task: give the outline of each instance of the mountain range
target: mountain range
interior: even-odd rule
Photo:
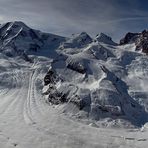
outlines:
[[[41,80],[43,84],[40,89],[45,100],[50,106],[54,106],[60,113],[80,122],[93,123],[98,127],[103,125],[108,126],[114,126],[115,124],[119,126],[143,126],[148,120],[148,94],[147,90],[148,76],[147,78],[148,70],[148,59],[147,55],[148,51],[148,31],[145,30],[139,33],[127,33],[123,39],[121,39],[119,44],[114,42],[112,38],[102,33],[98,34],[95,38],[93,38],[85,32],[78,34],[74,34],[70,37],[64,37],[48,33],[44,33],[40,31],[32,29],[22,22],[16,22],[10,22],[0,25],[0,54],[2,63],[0,66],[2,72],[1,79],[5,78],[9,68],[14,69],[22,66],[18,61],[23,61],[21,64],[24,63],[34,64],[36,60],[41,61],[46,58],[48,64],[46,70],[45,69],[45,65],[40,65],[43,71],[45,70]],[[1,83],[3,87],[9,87],[2,79]]]

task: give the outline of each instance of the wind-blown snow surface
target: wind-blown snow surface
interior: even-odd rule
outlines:
[[[147,123],[146,125],[148,108],[147,99],[147,75],[148,57],[142,54],[134,51],[134,45],[130,44],[130,45],[119,46],[100,43],[92,40],[86,35],[83,32],[80,36],[85,38],[74,40],[76,44],[71,46],[73,40],[71,39],[65,42],[69,45],[67,48],[61,45],[57,51],[53,50],[57,45],[52,44],[55,39],[45,44],[36,51],[30,51],[30,41],[34,44],[36,39],[30,39],[25,44],[25,49],[18,44],[19,49],[14,52],[11,45],[2,46],[2,49],[0,55],[0,148],[7,148],[15,147],[22,148],[94,148],[113,148],[117,147],[124,148],[142,148],[147,147],[148,141],[148,136]],[[91,106],[86,106],[80,110],[78,107],[70,103],[71,101],[56,105],[50,105],[46,103],[42,92],[43,86],[45,91],[50,85],[44,86],[43,79],[48,71],[49,67],[56,73],[56,80],[54,86],[58,91],[62,90],[64,92],[68,90],[71,92],[68,94],[73,96],[76,94],[85,99],[91,99]],[[137,128],[128,129],[122,128],[102,128],[102,123],[105,126],[113,127],[124,125],[130,127],[135,124],[136,125],[146,123],[141,129]],[[93,111],[93,107],[97,106],[103,101],[106,113]],[[63,42],[64,38],[58,37],[58,44]],[[20,52],[16,52],[21,49],[21,53],[25,53],[27,60]],[[77,122],[78,117],[82,117],[81,122]],[[126,97],[126,105],[124,106],[124,97]],[[4,50],[11,51],[12,55]],[[66,112],[72,119],[65,115]],[[18,39],[22,44],[22,39],[18,38]],[[11,43],[16,43],[13,39]],[[136,113],[136,118],[132,115]],[[113,94],[114,98],[109,95]],[[6,39],[10,40],[10,36]],[[51,39],[54,36],[50,35]],[[68,64],[73,66],[67,66]]]

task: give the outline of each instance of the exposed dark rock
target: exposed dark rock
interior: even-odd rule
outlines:
[[[53,104],[55,105],[62,104],[68,102],[68,97],[67,96],[68,94],[61,93],[56,90],[55,91],[51,91],[49,92],[48,101]]]
[[[74,95],[76,96],[69,101],[74,104],[81,110],[86,106],[86,105],[83,99],[81,99],[78,95]]]
[[[139,36],[139,33],[134,33],[128,32],[123,39],[120,40],[120,45],[126,44],[132,42],[130,41],[134,41],[134,36],[135,38],[138,34]]]
[[[85,100],[79,97],[81,96],[76,95],[71,98],[68,97],[68,96],[70,92],[71,91],[67,91],[63,92],[65,91],[60,92],[59,89],[58,91],[55,85],[56,83],[55,84],[57,77],[56,73],[52,70],[50,69],[44,79],[44,85],[48,85],[49,86],[48,90],[44,93],[44,95],[48,95],[48,102],[50,102],[52,104],[56,105],[60,104],[67,103],[67,102],[75,104],[81,111],[86,105],[87,107],[87,102],[83,101]]]
[[[86,69],[80,64],[77,64],[77,65],[69,63],[68,65],[67,63],[67,68],[68,68],[74,71],[78,72],[82,74],[85,74],[86,73]]]
[[[66,62],[66,67],[70,69],[79,73],[84,74],[86,73],[86,69],[83,64],[84,63],[76,62],[75,60],[71,59],[69,60],[68,58]]]
[[[44,84],[47,85],[51,83],[54,83],[54,77],[55,79],[54,71],[51,70],[50,69],[44,78]]]
[[[146,30],[145,30],[140,33],[127,33],[125,37],[124,38],[120,40],[120,45],[122,45],[130,43],[135,43],[136,47],[136,50],[143,50],[141,51],[147,54],[148,54],[148,31]]]

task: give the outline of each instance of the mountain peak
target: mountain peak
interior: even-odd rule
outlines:
[[[92,42],[92,38],[85,32],[82,32],[78,34],[74,34],[72,38],[75,40],[81,39],[84,40],[90,40],[88,41]]]
[[[54,43],[54,47],[59,46],[59,44],[66,38],[52,34],[44,33],[40,31],[36,30],[33,29],[29,27],[24,23],[20,21],[15,21],[13,22],[8,22],[0,26],[0,44],[1,50],[4,54],[12,57],[13,56],[21,55],[28,52],[35,52],[43,48],[43,45],[48,46],[52,46],[51,49],[53,46]]]
[[[107,43],[108,44],[116,45],[116,43],[111,40],[113,39],[109,36],[103,33],[101,33],[97,35],[95,39],[99,42]]]
[[[81,32],[80,34],[73,34],[71,38],[70,38],[64,43],[63,43],[61,48],[80,48],[89,44],[93,41],[91,37],[85,32]]]
[[[15,21],[11,23],[13,23],[13,25],[16,25],[27,28],[31,28],[27,26],[24,22],[20,21]]]
[[[1,25],[1,28],[6,28],[4,27],[8,28],[6,27],[10,28],[11,28],[11,27],[15,29],[16,28],[17,29],[18,28],[22,28],[29,29],[31,28],[27,26],[24,22],[18,21],[14,21],[12,22],[8,22],[4,24]]]
[[[86,32],[82,32],[78,35],[83,36],[89,36]]]

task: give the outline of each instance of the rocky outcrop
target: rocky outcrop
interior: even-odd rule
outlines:
[[[84,108],[83,107],[85,106],[84,100],[81,97],[76,94],[71,96],[71,91],[72,91],[70,87],[71,87],[70,84],[67,88],[67,86],[63,87],[65,89],[59,90],[61,89],[57,88],[57,83],[62,81],[62,80],[56,73],[56,72],[51,69],[50,69],[44,78],[44,85],[48,87],[43,91],[44,96],[45,95],[47,95],[47,99],[46,101],[54,105],[56,105],[66,103],[72,103],[77,106],[80,110]]]
[[[70,62],[68,64],[68,61],[66,67],[70,69],[79,73],[84,74],[86,73],[86,69],[81,63],[77,62],[73,63],[72,61]]]
[[[56,78],[55,72],[54,71],[50,69],[47,73],[45,77],[44,78],[44,85],[47,85],[51,83],[53,84]]]
[[[120,45],[122,45],[127,44],[131,42],[135,42],[136,37],[135,39],[135,37],[141,34],[137,33],[134,33],[128,32],[123,39],[120,40]]]
[[[120,41],[120,45],[122,45],[130,43],[135,43],[136,47],[136,50],[139,51],[140,50],[145,53],[148,54],[148,31],[146,30],[145,30],[140,33],[130,33],[130,32],[126,34],[126,36],[122,39]]]

